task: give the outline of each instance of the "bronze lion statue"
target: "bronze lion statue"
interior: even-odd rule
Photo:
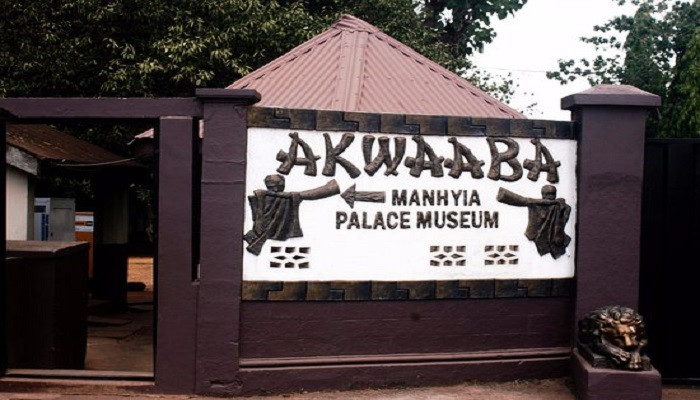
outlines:
[[[629,370],[646,370],[651,368],[648,359],[640,353],[647,344],[646,330],[642,316],[630,308],[618,306],[608,306],[596,310],[587,314],[579,323],[579,339],[582,355],[589,351],[595,354],[589,357],[596,359],[600,359],[594,355],[600,356],[612,362],[612,367]],[[609,363],[601,362],[597,364],[587,357],[594,367],[607,367]]]

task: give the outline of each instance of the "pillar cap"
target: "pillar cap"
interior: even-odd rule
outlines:
[[[568,110],[579,108],[583,106],[615,106],[638,107],[659,107],[661,104],[661,98],[654,94],[642,90],[630,85],[622,85],[602,84],[590,88],[581,92],[570,95],[561,99],[561,108]]]
[[[261,99],[260,93],[251,89],[232,89],[210,88],[196,88],[195,93],[196,97],[203,101],[214,102],[228,102],[249,105],[256,103]]]

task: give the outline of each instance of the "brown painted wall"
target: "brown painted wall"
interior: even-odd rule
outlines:
[[[342,302],[293,302],[289,303],[243,302],[241,309],[241,358],[295,357],[377,354],[464,352],[524,348],[569,347],[572,301],[567,298],[545,298],[538,299],[438,300],[432,301]]]

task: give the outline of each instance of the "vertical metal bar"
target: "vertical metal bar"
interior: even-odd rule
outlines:
[[[194,130],[193,119],[189,117],[161,117],[157,131],[158,151],[158,177],[157,181],[158,215],[157,221],[158,237],[156,274],[157,278],[157,319],[155,367],[156,384],[160,391],[175,393],[192,393],[195,388],[197,285],[192,279],[193,199],[193,156]]]

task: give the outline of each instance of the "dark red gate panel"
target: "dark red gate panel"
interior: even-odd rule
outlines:
[[[697,339],[700,331],[700,302],[698,298],[700,279],[700,139],[653,139],[646,143],[642,228],[640,310],[647,320],[650,339],[649,350],[653,364],[659,369],[666,382],[700,382],[700,343]]]

